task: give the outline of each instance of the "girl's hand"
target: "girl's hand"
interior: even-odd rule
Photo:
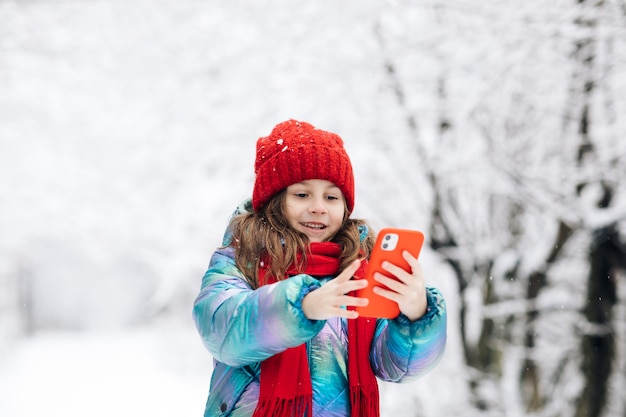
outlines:
[[[424,315],[427,309],[427,303],[425,283],[421,268],[416,258],[411,255],[408,251],[402,251],[403,258],[407,261],[411,268],[411,274],[401,268],[391,263],[386,261],[382,263],[382,268],[398,279],[389,278],[380,273],[374,273],[374,279],[388,288],[389,290],[377,286],[372,290],[377,294],[394,301],[398,304],[400,311],[408,317],[411,321],[415,321]]]
[[[343,271],[342,273],[319,288],[311,292],[304,297],[302,301],[302,308],[305,315],[308,319],[315,320],[325,320],[332,317],[342,317],[353,319],[359,317],[356,311],[344,309],[347,306],[367,306],[369,299],[350,296],[345,294],[364,288],[368,285],[367,280],[363,279],[350,280],[359,267],[361,261],[357,260]]]

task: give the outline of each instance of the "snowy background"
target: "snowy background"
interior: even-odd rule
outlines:
[[[427,173],[445,173],[447,184],[463,188],[456,198],[493,187],[500,196],[515,193],[510,182],[493,169],[531,162],[534,173],[543,177],[546,160],[536,154],[553,156],[563,149],[558,142],[543,139],[540,146],[523,147],[526,140],[556,127],[559,121],[541,117],[566,100],[567,87],[560,69],[568,54],[563,48],[566,24],[576,15],[560,9],[562,0],[538,10],[539,2],[422,2],[417,6],[401,1],[302,1],[94,0],[0,0],[0,415],[10,417],[51,416],[202,416],[212,363],[193,327],[190,311],[211,253],[219,243],[230,212],[252,191],[254,142],[279,122],[292,117],[341,134],[353,162],[357,183],[355,216],[368,218],[375,227],[398,226],[429,231],[433,198]],[[459,288],[452,272],[439,255],[425,246],[421,261],[429,282],[442,290],[449,305],[449,341],[445,357],[433,372],[412,384],[382,387],[382,416],[459,416],[468,408],[468,372],[463,365],[459,325]],[[464,204],[459,206],[477,224],[467,224],[468,240],[481,233],[484,212]],[[440,143],[437,128],[448,113],[463,134]],[[502,149],[492,164],[477,163],[485,154],[485,144],[475,139],[483,133]],[[472,249],[475,256],[500,251],[502,241],[487,239]],[[624,158],[625,146],[612,141],[604,152]],[[546,183],[545,196],[562,186],[560,174]],[[562,213],[550,200],[530,210]],[[555,227],[532,218],[535,235]],[[546,244],[535,246],[530,232],[530,264]],[[516,135],[523,116],[534,128]],[[624,115],[624,101],[617,101],[612,111]],[[509,415],[523,415],[518,404],[511,404]],[[505,114],[500,122],[489,110],[495,108]],[[623,91],[625,81],[607,72]],[[622,217],[624,204],[620,203],[612,218]],[[415,125],[420,129],[419,145],[414,142]],[[469,319],[465,331],[475,332]],[[506,100],[503,92],[521,100]]]

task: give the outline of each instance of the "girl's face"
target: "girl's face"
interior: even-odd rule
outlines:
[[[291,227],[307,236],[310,242],[321,242],[329,240],[333,237],[343,224],[345,209],[345,200],[341,190],[332,183],[325,180],[313,179],[315,180],[307,180],[291,185],[286,189],[285,206],[285,215],[288,222]]]

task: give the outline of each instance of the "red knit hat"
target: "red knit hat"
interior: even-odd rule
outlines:
[[[275,126],[270,135],[266,137],[259,138],[256,145],[255,180],[252,199],[253,209],[258,212],[274,195],[292,184],[311,179],[320,179],[332,182],[341,190],[346,200],[348,210],[352,212],[354,205],[354,180],[351,162],[344,148],[342,139],[336,134],[318,129],[308,123],[294,120],[288,120]]]

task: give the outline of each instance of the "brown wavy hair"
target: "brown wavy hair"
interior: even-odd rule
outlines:
[[[233,233],[231,244],[235,249],[235,258],[236,264],[252,288],[259,288],[258,271],[261,261],[270,261],[270,273],[279,280],[285,278],[287,269],[296,262],[297,253],[305,254],[302,264],[296,266],[302,272],[306,263],[306,258],[308,239],[306,235],[295,230],[289,225],[285,215],[286,189],[272,197],[264,207],[257,212],[238,215],[232,219],[231,226]],[[368,259],[374,244],[375,236],[365,220],[349,218],[350,214],[346,206],[344,213],[343,225],[331,239],[332,242],[338,243],[342,249],[340,257],[340,272],[355,260],[359,258]],[[359,226],[367,226],[368,234],[361,242]]]

